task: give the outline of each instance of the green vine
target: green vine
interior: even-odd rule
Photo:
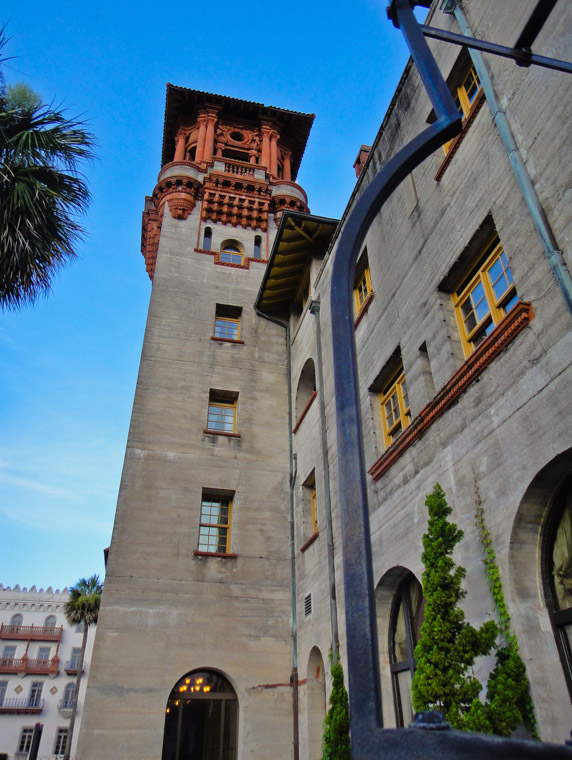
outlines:
[[[475,520],[483,550],[483,562],[488,585],[492,596],[498,621],[500,640],[496,647],[496,664],[488,679],[486,702],[474,713],[471,730],[486,731],[505,736],[511,735],[518,725],[523,723],[535,739],[539,739],[536,722],[534,705],[524,663],[520,656],[517,638],[512,630],[510,614],[505,600],[502,583],[490,532],[486,524],[484,508],[477,481],[474,475],[475,505]]]

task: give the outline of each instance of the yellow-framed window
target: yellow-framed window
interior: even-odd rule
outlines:
[[[452,296],[455,313],[465,355],[469,356],[519,300],[509,263],[499,239],[496,234],[484,250],[478,266],[461,283]]]
[[[236,433],[236,423],[237,399],[221,398],[212,395],[209,400],[207,424],[207,429],[213,431],[231,433]]]
[[[311,496],[311,506],[312,528],[312,534],[316,534],[318,532],[317,509],[317,502],[316,489],[315,485],[310,486]]]
[[[198,550],[204,552],[225,554],[230,552],[230,539],[232,508],[232,500],[228,498],[202,494],[199,536]]]
[[[370,272],[368,267],[365,268],[357,280],[354,289],[354,294],[357,313],[359,313],[363,307],[372,291],[371,284]]]
[[[453,94],[456,106],[464,121],[467,117],[472,105],[481,87],[480,81],[475,69],[472,65],[462,82]],[[451,140],[444,145],[445,154],[447,153],[453,141]]]
[[[237,244],[227,243],[221,247],[219,260],[222,262],[236,264],[243,264],[243,252]]]
[[[411,419],[411,415],[404,372],[401,365],[397,372],[393,377],[392,381],[384,388],[380,395],[384,440],[386,448],[393,442],[410,423]]]
[[[228,316],[216,315],[215,320],[214,337],[229,340],[240,340],[240,317],[230,317]]]

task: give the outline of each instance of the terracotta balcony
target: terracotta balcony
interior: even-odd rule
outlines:
[[[33,641],[31,640],[48,641],[53,641],[60,642],[62,635],[63,626],[58,627],[40,626],[17,626],[0,624],[0,639]]]
[[[44,700],[42,699],[31,700],[27,698],[12,698],[10,699],[4,699],[0,706],[0,714],[36,714],[42,712],[44,705]]]
[[[31,674],[46,675],[53,676],[59,674],[59,657],[56,656],[48,660],[31,659],[26,656],[17,659],[13,658],[0,658],[0,674],[18,674],[22,675]]]

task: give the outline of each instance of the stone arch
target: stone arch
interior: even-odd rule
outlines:
[[[326,690],[324,664],[320,649],[315,645],[311,650],[308,661],[306,684],[306,712],[307,726],[308,760],[319,760],[321,753],[324,719],[326,715]]]
[[[409,688],[414,666],[413,649],[418,639],[424,604],[420,582],[410,570],[402,566],[396,566],[385,573],[378,583],[375,590],[378,642],[382,699],[383,721],[385,726],[406,726],[410,723],[412,716],[409,711]],[[402,635],[401,647],[404,652],[396,654],[396,637],[398,628]]]
[[[238,721],[238,698],[235,690],[229,679],[219,671],[204,668],[191,671],[185,675],[175,684],[168,697],[165,715],[162,760],[236,760],[237,756]]]
[[[571,694],[567,688],[566,680],[550,618],[550,599],[547,593],[546,568],[543,575],[543,565],[548,559],[549,545],[558,508],[558,500],[567,480],[572,476],[572,448],[555,457],[540,470],[525,490],[518,507],[511,531],[509,551],[509,577],[510,597],[519,602],[510,606],[513,624],[518,636],[522,655],[526,664],[541,733],[554,741],[565,741],[562,726],[570,724],[572,717]]]
[[[298,420],[310,402],[316,390],[316,375],[314,362],[312,358],[308,358],[303,367],[299,377],[296,394],[296,399],[295,418]]]

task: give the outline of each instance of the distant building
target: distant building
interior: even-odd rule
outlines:
[[[318,760],[329,684],[328,652],[338,627],[342,662],[346,660],[345,614],[350,605],[342,584],[335,397],[332,351],[336,333],[330,307],[332,264],[347,215],[379,169],[435,117],[417,71],[408,63],[373,145],[361,147],[356,162],[357,183],[341,222],[309,214],[305,192],[295,181],[313,116],[168,84],[162,157],[157,186],[144,205],[142,247],[153,288],[121,484],[80,744],[81,760],[269,760]],[[491,57],[477,66],[465,49],[434,42],[439,65],[463,115],[463,131],[413,171],[372,221],[356,270],[353,320],[357,347],[376,591],[384,726],[408,725],[412,713],[410,688],[423,613],[421,553],[428,516],[423,502],[437,480],[443,485],[464,538],[455,557],[467,570],[466,616],[477,626],[494,613],[484,573],[474,510],[482,502],[520,650],[526,664],[542,739],[564,742],[572,724],[572,427],[571,202],[572,168],[570,76]],[[475,36],[511,44],[536,2],[500,3],[489,0],[464,0],[463,8]],[[572,3],[559,3],[538,39],[538,52],[563,58],[571,50]],[[458,22],[433,2],[430,23],[458,32]]]
[[[39,723],[43,725],[38,757],[44,760],[62,757],[65,752],[83,634],[83,626],[70,626],[65,620],[64,605],[69,597],[67,590],[12,588],[0,585],[0,753],[7,753],[9,760],[28,757],[35,725]],[[71,757],[75,758],[75,753],[95,631],[89,631]]]

